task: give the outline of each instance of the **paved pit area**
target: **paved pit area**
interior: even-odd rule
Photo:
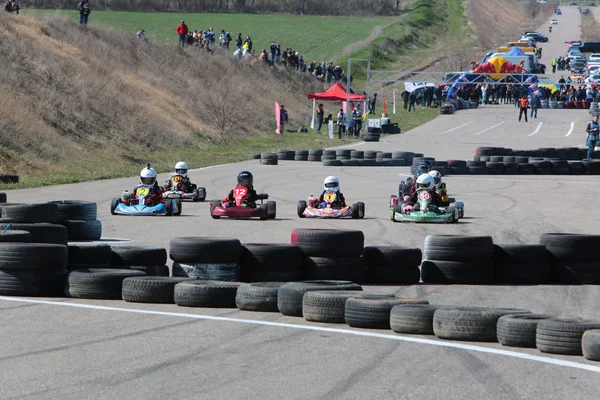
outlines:
[[[317,324],[275,313],[262,313],[105,301],[65,299],[29,299],[0,297],[3,339],[0,362],[4,367],[0,398],[57,399],[193,399],[295,399],[316,398],[339,399],[471,399],[480,398],[503,399],[597,399],[600,386],[600,365],[581,358],[546,355],[535,350],[508,348],[493,344],[442,341],[429,336],[402,336],[386,330],[360,330],[341,325]],[[247,168],[255,174],[255,188],[278,202],[276,221],[211,220],[207,203],[184,203],[182,217],[134,217],[110,216],[110,199],[135,186],[135,178],[9,191],[10,202],[37,202],[62,199],[96,200],[107,243],[118,244],[117,238],[132,239],[132,244],[168,247],[170,238],[181,236],[218,236],[239,238],[243,242],[289,242],[292,228],[304,227],[360,229],[365,232],[366,244],[396,244],[422,248],[426,234],[492,235],[495,243],[536,243],[543,232],[597,233],[600,219],[595,207],[600,194],[600,176],[451,176],[445,179],[451,194],[466,204],[466,217],[455,225],[428,225],[393,223],[388,214],[389,195],[396,193],[399,181],[409,173],[409,168],[363,167],[324,167],[319,163],[282,161],[279,166],[260,166],[256,160],[189,172],[194,182],[208,189],[208,199],[224,197],[233,186],[238,172]],[[586,110],[539,110],[537,120],[518,123],[518,111],[511,105],[489,106],[445,116],[404,134],[384,137],[381,143],[356,143],[348,148],[423,152],[438,159],[472,159],[476,146],[502,146],[517,149],[579,146],[585,143]],[[600,288],[595,286],[485,286],[430,285],[401,287],[365,286],[365,290],[423,298],[435,304],[518,307],[540,312],[600,319],[597,307]],[[365,201],[366,219],[335,221],[298,219],[295,202],[321,190],[324,176],[337,175],[348,202]],[[564,41],[579,38],[579,16],[576,7],[563,6],[563,13],[544,47],[544,62],[550,66],[550,55],[566,53]],[[547,32],[547,23],[539,31]]]

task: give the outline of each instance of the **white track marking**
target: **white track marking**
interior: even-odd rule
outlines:
[[[464,124],[448,130],[440,133],[438,134],[445,134],[453,131],[468,125],[474,122],[475,121],[471,121],[469,122]]]
[[[535,131],[528,135],[529,136],[533,136],[537,134],[540,130],[543,124],[543,122],[540,122],[537,127]]]
[[[503,124],[504,124],[505,121],[503,121],[499,123],[483,130],[477,133],[475,133],[475,135],[479,135],[490,130],[495,128]]]
[[[188,170],[188,172],[195,172],[210,169],[222,167],[229,166],[233,164],[222,164],[220,165],[216,165],[204,167],[193,169]],[[251,160],[247,160],[245,161],[249,161]]]
[[[148,310],[111,307],[64,302],[58,302],[20,298],[4,297],[0,296],[0,300],[4,301],[77,308],[130,313],[184,318],[239,323],[303,330],[325,332],[393,340],[471,351],[510,357],[549,364],[557,366],[577,369],[600,373],[600,366],[590,365],[558,359],[505,350],[451,342],[390,334],[383,334],[367,331],[321,327],[317,326],[273,322],[267,321],[242,319],[183,313],[165,312]]]
[[[570,128],[566,135],[564,136],[566,137],[570,136],[572,133],[574,129],[575,123],[573,122],[571,122]]]

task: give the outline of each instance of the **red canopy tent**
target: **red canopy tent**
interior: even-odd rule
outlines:
[[[340,82],[337,82],[324,92],[312,94],[308,94],[308,99],[324,100],[331,101],[345,101],[349,99],[351,101],[365,101],[367,96],[352,94],[351,92],[349,95],[345,88]]]

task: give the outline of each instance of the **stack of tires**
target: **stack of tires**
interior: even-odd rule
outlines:
[[[260,164],[263,165],[278,165],[278,154],[276,153],[271,153],[267,152],[265,153],[261,153],[260,158]]]
[[[172,269],[172,276],[177,277],[190,277],[205,280],[229,281],[234,282],[239,281],[240,276],[239,265],[242,255],[242,246],[239,240],[235,239],[219,238],[191,237],[173,238],[170,242],[169,256],[174,261]]]
[[[320,162],[323,154],[323,150],[321,149],[310,149],[308,152],[307,161],[316,161]]]
[[[495,282],[503,284],[546,284],[550,282],[551,275],[551,271],[546,248],[542,245],[530,244],[503,244],[501,245],[494,245]]]
[[[277,154],[278,158],[278,160],[286,160],[290,161],[294,160],[295,156],[295,153],[296,152],[285,149],[280,149]]]
[[[236,308],[236,295],[240,283],[234,282],[204,281],[200,280],[193,280],[177,283],[174,287],[173,300],[178,306],[193,307],[218,308]]]
[[[297,161],[308,161],[309,150],[297,150],[295,151],[294,160]]]
[[[376,162],[378,166],[405,166],[405,159],[399,156],[400,152],[378,152],[376,156]],[[395,154],[396,158],[393,158]]]
[[[453,175],[459,175],[468,174],[470,173],[470,169],[467,163],[467,161],[461,160],[448,160],[448,166],[447,173]]]
[[[491,236],[474,236],[428,235],[425,240],[424,249],[424,259],[421,265],[421,277],[424,283],[449,284],[492,284],[494,280],[494,263],[493,242]]]
[[[343,165],[341,160],[337,159],[337,154],[336,150],[323,150],[322,157],[321,155],[321,160],[324,166],[341,166]]]
[[[23,231],[0,235],[0,274],[0,295],[15,296],[45,296],[60,297],[64,296],[64,288],[67,260],[67,245],[55,244],[15,242],[14,240],[28,241],[32,237]]]
[[[419,284],[420,276],[419,266],[422,260],[422,254],[420,249],[406,248],[398,246],[369,246],[364,248],[363,256],[367,269],[367,283],[378,284],[401,285]]]
[[[32,243],[38,243],[59,244],[66,245],[68,241],[68,232],[66,227],[55,223],[59,220],[58,207],[56,204],[45,203],[39,204],[23,204],[3,203],[0,207],[0,213],[2,216],[2,222],[0,225],[0,230],[22,230],[30,232]]]
[[[368,131],[363,134],[363,140],[366,142],[379,142],[381,133],[382,133],[382,129],[380,128],[374,128],[370,127],[366,130]]]
[[[347,280],[358,283],[364,283],[366,276],[366,266],[362,255],[364,247],[364,235],[362,231],[354,230],[312,229],[298,229],[292,230],[291,243],[299,246],[304,253],[303,268],[308,279],[315,280]]]
[[[600,248],[600,235],[573,234],[561,233],[543,233],[540,238],[540,244],[544,245],[551,255],[550,260],[552,268],[552,282],[562,284],[600,284],[600,253],[596,250]]]
[[[169,269],[166,264],[167,260],[167,252],[165,248],[144,246],[112,246],[110,252],[110,257],[109,262],[111,266],[116,268],[137,270],[143,272],[148,276],[169,276]]]
[[[247,243],[242,246],[243,251],[240,263],[240,280],[244,282],[285,282],[302,280],[303,276],[302,269],[304,255],[300,247],[290,244],[271,244]]]
[[[97,220],[97,204],[93,202],[70,200],[51,201],[50,204],[56,204],[58,213],[57,223],[66,227],[69,241],[88,241],[99,240],[102,235],[102,226],[101,221]]]
[[[283,285],[278,289],[277,300],[277,305],[278,309],[283,315],[301,317],[303,316],[303,299],[306,293],[316,291],[362,291],[362,287],[359,285],[350,281],[332,280],[312,280],[314,281],[292,282]]]

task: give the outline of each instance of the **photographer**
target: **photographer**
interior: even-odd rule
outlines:
[[[586,129],[587,135],[587,143],[588,147],[587,160],[591,160],[597,143],[599,139],[600,131],[600,124],[598,121],[598,115],[594,116],[592,121],[588,122]]]

